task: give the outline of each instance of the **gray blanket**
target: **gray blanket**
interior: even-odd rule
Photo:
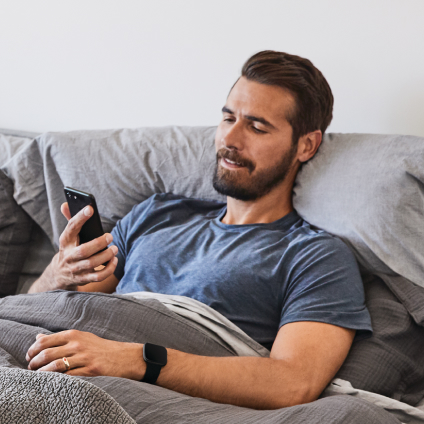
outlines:
[[[21,401],[26,398],[32,400],[43,399],[44,406],[39,404],[38,422],[63,422],[60,417],[63,412],[64,402],[72,398],[77,408],[68,422],[97,422],[96,410],[106,411],[104,422],[131,422],[129,416],[138,423],[180,423],[195,422],[218,423],[277,423],[288,422],[292,424],[308,423],[313,424],[370,423],[399,424],[398,420],[382,409],[363,400],[347,396],[337,396],[321,399],[309,404],[271,411],[260,411],[228,405],[219,404],[177,393],[163,388],[121,378],[105,377],[79,378],[56,374],[47,375],[24,370],[28,366],[24,356],[39,332],[47,334],[72,328],[93,333],[101,337],[121,341],[144,342],[148,341],[195,354],[219,356],[234,356],[235,352],[222,341],[213,339],[195,324],[176,315],[156,300],[146,300],[142,301],[115,295],[55,291],[46,293],[14,296],[0,299],[0,368],[0,403],[0,418],[8,412],[7,423],[26,422],[22,419],[28,411],[28,402]],[[79,398],[72,389],[79,384],[83,393]],[[43,377],[52,389],[44,390],[48,386],[39,384]],[[21,376],[28,383],[15,386]],[[67,393],[67,397],[58,396],[63,390]],[[83,394],[90,393],[90,402]],[[97,386],[101,391],[93,390],[92,385]],[[109,396],[115,399],[116,404],[111,403]]]

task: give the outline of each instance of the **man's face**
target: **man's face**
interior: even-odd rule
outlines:
[[[292,146],[292,128],[286,117],[295,104],[293,96],[280,87],[261,84],[241,77],[237,82],[228,96],[226,104],[223,109],[223,118],[218,127],[215,139],[215,143],[217,154],[217,163],[213,180],[213,186],[220,193],[240,200],[247,201],[255,200],[267,194],[274,188],[282,184],[294,167],[297,148]]]

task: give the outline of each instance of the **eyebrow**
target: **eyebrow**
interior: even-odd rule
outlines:
[[[258,117],[250,115],[246,115],[243,117],[251,121],[259,122],[261,123],[267,127],[272,129],[276,129],[275,126],[265,119],[261,117]],[[234,115],[234,112],[225,106],[222,108],[222,112]]]

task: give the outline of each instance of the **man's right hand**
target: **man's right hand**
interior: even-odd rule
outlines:
[[[71,219],[68,204],[64,203],[61,207],[62,214],[69,220],[67,226],[61,235],[59,241],[59,252],[54,256],[52,261],[38,280],[30,288],[29,293],[59,289],[70,290],[77,290],[78,286],[83,286],[89,283],[103,281],[114,273],[118,260],[115,256],[118,251],[117,246],[112,246],[103,251],[113,239],[112,235],[107,233],[100,237],[84,244],[79,245],[79,233],[83,225],[93,215],[93,210],[91,206],[87,206]],[[94,269],[107,262],[107,266],[103,269],[96,272]]]

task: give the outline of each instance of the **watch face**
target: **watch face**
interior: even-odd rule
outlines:
[[[167,362],[167,349],[162,346],[155,345],[153,344],[147,343],[144,345],[143,354],[144,360],[147,362],[163,366],[165,366]]]

